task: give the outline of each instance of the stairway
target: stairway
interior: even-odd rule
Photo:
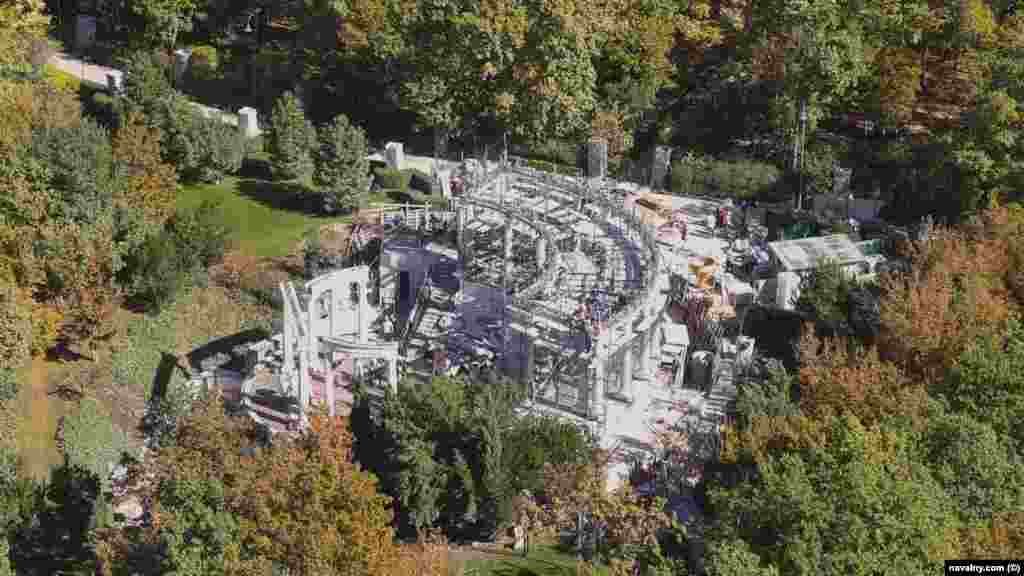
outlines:
[[[701,412],[704,418],[720,421],[734,409],[737,393],[734,374],[735,368],[735,358],[723,356],[719,358],[714,370],[714,382],[703,403]]]

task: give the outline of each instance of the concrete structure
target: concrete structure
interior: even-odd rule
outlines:
[[[666,186],[666,179],[669,173],[671,158],[672,148],[667,146],[656,146],[652,155],[651,178],[650,184],[652,188],[659,189],[664,189]]]
[[[246,138],[254,138],[260,135],[261,131],[258,124],[258,111],[250,107],[244,107],[238,110],[238,124],[241,135]]]
[[[174,52],[174,66],[173,70],[174,74],[174,80],[176,85],[181,81],[190,64],[191,54],[191,50],[179,49]]]
[[[685,324],[669,313],[670,269],[685,268],[689,256],[720,256],[725,241],[691,232],[683,250],[658,245],[654,226],[603,181],[591,192],[580,179],[532,171],[513,158],[510,167],[483,171],[464,194],[454,199],[455,213],[429,211],[426,207],[403,206],[380,209],[380,227],[384,234],[378,274],[363,266],[329,272],[299,287],[288,282],[280,286],[284,308],[283,332],[252,350],[252,360],[240,396],[254,418],[295,428],[309,406],[324,402],[333,409],[353,379],[372,380],[380,390],[396,387],[400,374],[418,360],[407,348],[426,346],[449,357],[439,364],[435,354],[433,369],[469,368],[480,357],[490,356],[507,377],[525,380],[531,395],[521,410],[556,414],[596,433],[606,448],[625,454],[651,450],[651,420],[671,414],[680,404],[702,405],[705,392],[683,388],[692,338]],[[416,232],[424,220],[435,214],[452,223],[458,248],[439,246]],[[730,394],[718,367],[708,389],[722,399],[718,408],[699,411],[718,419]],[[262,390],[286,401],[280,410],[254,400]],[[613,484],[629,468],[625,460],[612,473]],[[400,146],[389,146],[389,159],[397,162]],[[491,272],[496,281],[482,282],[473,276]],[[693,208],[694,217],[708,208]]]
[[[395,142],[388,142],[385,147],[385,158],[389,168],[401,170],[405,168],[403,144]]]
[[[113,94],[120,94],[123,90],[123,76],[122,72],[115,70],[110,70],[106,76],[108,90]]]
[[[587,176],[590,178],[605,178],[607,174],[608,152],[608,148],[607,141],[603,139],[596,139],[587,142]]]
[[[831,235],[827,236],[772,242],[768,243],[768,250],[771,255],[772,265],[777,274],[774,280],[774,305],[780,308],[790,310],[798,297],[801,276],[827,262],[837,263],[844,272],[856,277],[871,273],[879,258],[865,255],[861,248],[847,235]]]
[[[380,320],[381,308],[371,303],[371,295],[377,291],[370,278],[370,269],[364,265],[325,274],[305,284],[300,297],[291,282],[280,286],[284,303],[283,358],[281,368],[282,380],[286,390],[293,391],[301,409],[309,406],[313,395],[315,376],[327,381],[325,393],[330,394],[335,386],[333,380],[321,378],[334,370],[338,356],[348,355],[358,362],[380,358],[386,365],[386,385],[393,389],[397,386],[398,342],[373,333],[370,327]],[[329,402],[328,406],[333,414],[334,406]],[[327,401],[331,397],[322,396],[321,401]]]

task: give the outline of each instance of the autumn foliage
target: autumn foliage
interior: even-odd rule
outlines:
[[[251,421],[228,417],[218,398],[207,398],[178,425],[174,443],[159,451],[148,466],[155,518],[145,537],[134,541],[156,543],[165,558],[202,557],[208,563],[216,561],[221,574],[264,574],[272,564],[288,567],[292,574],[311,576],[383,574],[447,575],[447,550],[441,541],[427,537],[417,546],[405,546],[395,543],[389,497],[378,493],[376,479],[353,462],[347,419],[311,414],[309,429],[293,437],[275,436],[272,447],[258,444],[258,433]],[[223,514],[217,539],[204,541],[195,516],[188,513],[196,503],[183,500],[168,487],[209,482],[222,509],[210,511]],[[107,565],[113,567],[132,561],[133,553],[122,532],[105,532],[101,548]],[[196,535],[183,540],[168,537],[190,531]]]

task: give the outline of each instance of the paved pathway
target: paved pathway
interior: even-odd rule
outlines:
[[[87,63],[81,59],[62,52],[59,52],[51,58],[51,64],[59,70],[75,77],[81,81],[89,83],[97,87],[105,89],[108,86],[107,75],[112,72],[116,72],[116,69],[95,64]]]
[[[108,86],[108,74],[119,71],[111,67],[88,63],[81,59],[61,52],[54,55],[50,63],[59,70],[73,76],[83,82],[91,85],[95,88],[106,90]],[[238,125],[238,118],[237,114],[225,111],[190,100],[188,101],[201,113],[208,118],[218,117],[225,123],[236,126]]]

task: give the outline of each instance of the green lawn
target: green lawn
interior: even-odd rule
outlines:
[[[577,576],[577,561],[575,555],[563,553],[552,547],[540,546],[534,548],[526,558],[510,551],[507,557],[469,560],[464,564],[463,576]],[[592,573],[596,576],[607,576],[608,572],[606,567],[598,565]],[[580,574],[588,574],[584,570]]]
[[[291,183],[280,183],[249,179],[228,178],[218,184],[196,185],[183,186],[177,202],[178,207],[190,207],[198,205],[203,199],[213,199],[221,201],[226,224],[232,232],[231,239],[237,248],[248,255],[255,257],[276,257],[288,254],[307,231],[324,224],[343,221],[345,217],[334,218],[315,216],[305,206],[311,198],[303,193],[301,187]]]

